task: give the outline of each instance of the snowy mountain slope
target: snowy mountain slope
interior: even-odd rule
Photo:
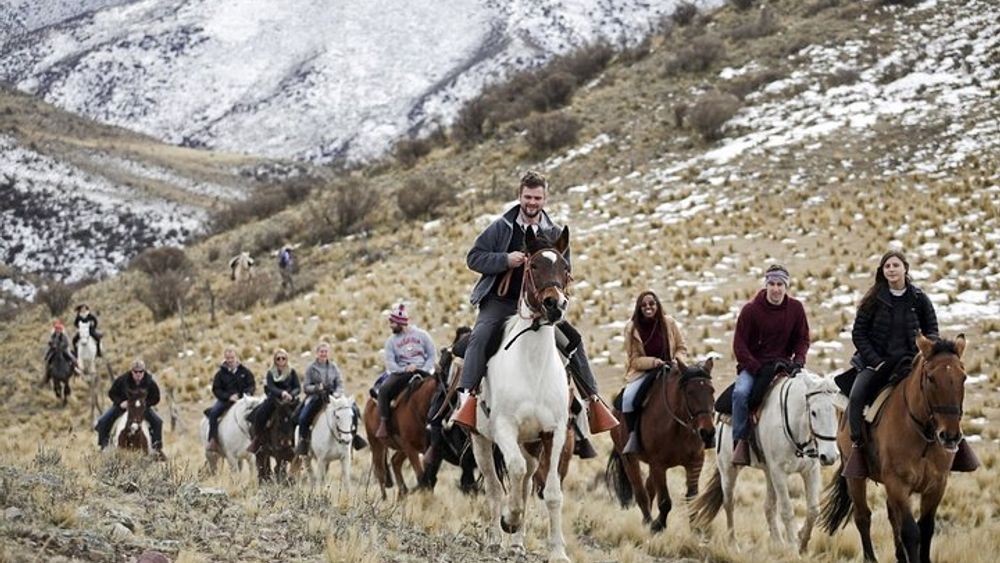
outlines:
[[[673,9],[676,2],[548,0],[458,0],[447,2],[390,0],[383,2],[311,0],[148,0],[103,8],[64,23],[13,36],[0,54],[0,78],[69,111],[146,133],[171,143],[274,156],[327,160],[337,157],[363,158],[378,155],[395,139],[437,120],[449,121],[462,102],[511,69],[531,65],[575,45],[600,40],[636,40]]]

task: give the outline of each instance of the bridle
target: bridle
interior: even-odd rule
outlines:
[[[503,350],[508,350],[519,337],[529,331],[536,331],[542,326],[555,324],[546,320],[541,303],[541,293],[548,288],[556,288],[565,294],[566,287],[573,280],[569,270],[569,264],[561,252],[552,247],[545,247],[530,254],[524,263],[524,271],[518,307],[518,316],[522,319],[532,321],[530,325],[513,336],[505,346]],[[531,264],[545,253],[553,253],[556,257],[555,265],[561,262],[565,264],[563,280],[552,279],[539,286],[536,281],[531,271]],[[499,294],[505,295],[513,269],[508,271],[501,283]],[[527,316],[522,312],[525,307],[528,311]]]
[[[794,438],[789,419],[788,401],[791,384],[794,378],[786,377],[780,390],[780,401],[784,433],[795,448],[796,457],[818,458],[818,441],[836,441],[836,436],[823,435],[815,430],[812,419],[809,415],[811,411],[810,400],[813,396],[831,393],[825,390],[806,392],[804,396],[806,404],[805,411],[809,426],[809,436],[806,441],[800,442]]]
[[[963,411],[961,404],[956,405],[952,404],[934,405],[926,393],[925,380],[929,377],[928,360],[924,359],[922,353],[918,353],[913,363],[920,369],[919,382],[919,390],[930,413],[926,420],[922,421],[915,415],[910,407],[905,387],[903,393],[904,404],[910,420],[926,443],[924,450],[924,455],[930,445],[937,441],[935,434],[936,421],[935,414],[947,418],[961,418]]]
[[[353,411],[352,407],[349,403],[348,405],[339,406],[331,409],[331,415],[327,419],[327,425],[331,433],[339,443],[346,445],[352,443],[354,429],[353,420],[353,412],[352,413],[352,421],[347,430],[342,429],[339,424],[337,413],[343,410]]]
[[[703,375],[684,376],[683,374],[679,374],[680,378],[678,385],[678,390],[687,417],[687,421],[681,420],[670,407],[669,394],[669,386],[668,382],[664,381],[664,395],[666,408],[667,412],[674,421],[681,426],[696,435],[699,435],[699,430],[693,426],[698,417],[706,414],[710,416],[712,412],[711,407],[707,409],[702,409],[695,412],[691,412],[691,406],[684,391],[689,383],[695,382],[701,385],[708,385],[711,390],[711,377]],[[669,377],[669,373],[665,373],[664,377]]]

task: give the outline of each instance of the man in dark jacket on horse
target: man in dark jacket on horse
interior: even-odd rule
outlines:
[[[162,454],[162,420],[152,408],[160,402],[160,392],[152,374],[146,371],[144,362],[140,359],[136,359],[132,364],[130,371],[117,377],[114,381],[108,393],[112,405],[99,419],[95,427],[98,434],[98,445],[102,450],[108,445],[111,428],[114,421],[126,411],[129,395],[142,391],[145,393],[146,408],[145,413],[145,419],[149,424],[150,429],[151,447],[154,451]]]
[[[217,440],[218,431],[218,420],[230,406],[244,396],[253,395],[255,388],[254,376],[251,371],[240,362],[235,349],[230,347],[224,350],[224,361],[214,376],[212,391],[216,399],[215,403],[206,413],[209,423],[209,439],[205,450],[222,453]]]
[[[475,428],[476,390],[486,371],[488,345],[502,329],[506,320],[517,313],[524,272],[524,265],[529,258],[524,251],[525,232],[528,228],[555,241],[561,231],[544,210],[547,194],[547,181],[540,173],[530,171],[522,176],[519,186],[519,203],[497,219],[478,236],[467,256],[467,267],[482,275],[474,288],[469,301],[480,309],[468,343],[461,380],[461,402],[452,420],[470,428]],[[581,394],[590,400],[590,408],[595,411],[603,409],[600,415],[591,418],[602,421],[593,431],[600,432],[608,430],[617,423],[607,407],[599,398],[596,380],[591,369],[579,333],[564,320],[555,327],[561,353],[569,358],[568,368]],[[577,441],[581,448],[593,449],[589,443]],[[564,259],[571,264],[568,248]]]
[[[809,328],[804,308],[801,302],[787,295],[790,276],[786,267],[772,264],[765,273],[765,286],[742,309],[738,318],[734,336],[733,347],[737,362],[738,375],[733,390],[732,421],[735,446],[733,465],[750,465],[750,453],[747,439],[749,432],[749,401],[755,377],[771,377],[780,371],[793,375],[804,367],[810,343]]]

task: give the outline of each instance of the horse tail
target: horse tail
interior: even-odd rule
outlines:
[[[712,476],[706,488],[690,505],[689,510],[692,516],[691,517],[692,526],[698,529],[703,529],[709,526],[722,507],[724,498],[720,469],[716,466]]]
[[[628,508],[631,504],[633,500],[633,491],[631,483],[626,474],[622,457],[616,450],[612,450],[608,462],[605,474],[605,483],[610,492],[615,493],[622,508]]]
[[[504,492],[506,493],[507,491],[508,474],[506,464],[502,452],[498,446],[494,444],[492,447],[494,467],[499,481]]]
[[[830,535],[847,524],[847,519],[853,514],[853,503],[848,491],[847,479],[840,474],[843,467],[843,461],[837,471],[836,477],[830,482],[824,490],[820,515],[820,527]]]

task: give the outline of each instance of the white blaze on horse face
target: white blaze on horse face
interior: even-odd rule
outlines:
[[[546,250],[541,252],[541,256],[547,259],[554,264],[558,261],[558,254],[554,251],[550,250]]]

